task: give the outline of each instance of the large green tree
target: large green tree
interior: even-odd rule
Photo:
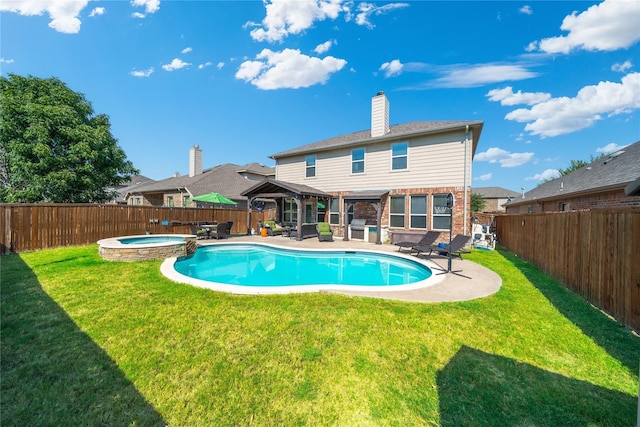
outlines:
[[[139,172],[133,166],[111,133],[109,118],[103,114],[95,115],[90,102],[81,94],[73,91],[57,78],[44,79],[9,74],[8,78],[0,77],[0,202],[27,202],[84,203],[103,202],[113,199],[115,192],[112,188],[125,182]]]

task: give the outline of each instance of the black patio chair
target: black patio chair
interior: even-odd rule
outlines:
[[[419,246],[414,246],[411,251],[415,251],[417,256],[428,251],[427,257],[430,257],[434,252],[438,255],[448,256],[449,254],[452,256],[457,256],[462,260],[461,254],[464,250],[466,245],[471,239],[471,235],[457,235],[452,239],[451,243],[443,247],[437,245]]]

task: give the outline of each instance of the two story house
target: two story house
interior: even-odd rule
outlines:
[[[294,222],[314,222],[323,217],[331,224],[335,234],[348,240],[350,231],[349,225],[354,218],[365,220],[368,227],[375,230],[377,244],[385,240],[394,232],[441,230],[446,237],[452,222],[452,234],[469,234],[472,162],[483,126],[483,121],[424,121],[389,126],[389,102],[383,91],[371,99],[371,129],[335,137],[277,153],[270,156],[276,163],[276,179],[257,184],[243,193],[250,200],[271,195],[279,195],[280,220]],[[452,209],[447,208],[447,197],[450,192],[456,199]],[[297,193],[296,186],[305,186]]]

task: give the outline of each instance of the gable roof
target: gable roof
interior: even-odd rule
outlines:
[[[411,137],[460,129],[465,130],[468,125],[473,131],[473,144],[472,155],[475,155],[476,150],[483,125],[483,121],[417,121],[396,125],[390,126],[389,133],[378,137],[371,137],[371,130],[365,130],[335,137],[302,146],[274,154],[269,157],[274,159],[316,152],[332,150],[338,148],[360,145]]]
[[[640,177],[640,140],[615,152],[596,160],[588,165],[576,170],[569,174],[544,183],[524,194],[524,196],[512,200],[505,205],[509,206],[515,206],[520,204],[551,199],[557,199],[604,191],[622,189]]]
[[[472,188],[472,194],[477,194],[481,196],[486,199],[507,198],[512,198],[521,196],[521,193],[499,187],[476,187]]]
[[[276,194],[285,192],[318,197],[322,197],[326,198],[331,197],[330,194],[306,185],[282,181],[269,178],[254,185],[242,192],[242,196],[250,196],[258,194]]]
[[[132,191],[136,193],[165,192],[177,190],[185,190],[193,196],[205,194],[215,191],[233,200],[245,200],[241,193],[250,186],[253,186],[256,181],[248,178],[241,173],[245,172],[249,172],[265,177],[274,176],[276,172],[274,168],[261,165],[257,163],[251,163],[243,166],[227,163],[206,170],[201,174],[191,177],[187,175],[168,178],[141,186]]]

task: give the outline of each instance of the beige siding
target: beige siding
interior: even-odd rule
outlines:
[[[467,185],[470,185],[471,169],[471,142],[464,144],[464,132],[459,132],[399,141],[394,142],[409,141],[408,152],[408,170],[398,171],[391,171],[391,146],[393,142],[387,142],[365,146],[365,172],[361,174],[351,174],[351,149],[361,147],[353,147],[317,154],[316,177],[305,178],[305,155],[277,160],[277,179],[281,181],[302,183],[324,191],[354,191],[361,190],[447,186],[456,187],[464,186],[465,181],[463,164],[465,160],[465,146],[467,150]]]

